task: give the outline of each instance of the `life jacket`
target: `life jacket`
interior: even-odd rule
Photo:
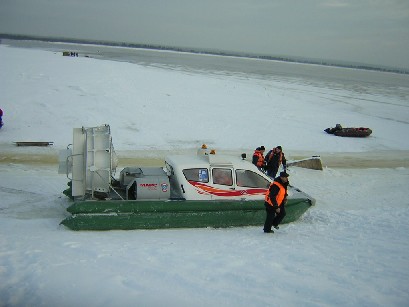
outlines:
[[[257,150],[256,150],[253,155],[253,156],[257,156],[258,159],[256,163],[256,166],[260,168],[261,167],[264,165],[264,157],[261,151]]]
[[[277,185],[279,189],[278,195],[277,193],[276,197],[276,201],[279,207],[280,206],[281,206],[285,198],[286,194],[286,188],[279,182],[275,181],[270,184],[269,188],[266,192],[265,197],[265,202],[267,202],[270,206],[274,206],[272,201],[270,197],[270,190],[272,186],[273,185]]]
[[[272,159],[275,154],[279,154],[278,159],[278,164],[279,166],[282,162],[282,158],[283,154],[282,150],[279,152],[277,152],[277,148],[273,148],[269,153],[266,160],[267,160],[267,163],[271,163]]]

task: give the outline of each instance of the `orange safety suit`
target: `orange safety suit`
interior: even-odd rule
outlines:
[[[274,207],[278,206],[278,207],[282,205],[285,199],[287,192],[286,188],[279,182],[275,181],[271,183],[269,188],[266,192],[265,197],[265,202],[269,204],[270,206]],[[271,199],[270,194],[271,189],[273,185],[276,185],[279,189],[277,195],[276,195],[274,200]]]
[[[267,162],[270,162],[274,154],[279,154],[277,161],[276,161],[278,165],[282,165],[281,164],[283,160],[283,153],[281,150],[279,153],[277,152],[277,148],[273,148],[269,153],[266,158]]]
[[[256,156],[257,158],[256,164],[255,165],[260,168],[262,168],[264,165],[264,157],[261,151],[257,150],[256,150],[253,155],[253,157]]]

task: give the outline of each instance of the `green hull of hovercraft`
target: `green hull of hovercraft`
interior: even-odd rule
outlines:
[[[186,228],[197,228],[210,227],[219,228],[245,226],[263,226],[266,214],[263,201],[186,201],[182,200],[162,201],[107,201],[84,201],[76,202],[67,209],[72,215],[60,223],[73,230],[120,230],[143,229]],[[297,220],[313,204],[307,199],[290,199],[286,205],[286,216],[282,223],[289,223]]]

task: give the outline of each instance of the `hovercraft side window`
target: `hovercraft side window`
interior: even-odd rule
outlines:
[[[258,174],[254,172],[248,170],[240,169],[236,169],[237,186],[245,187],[258,188],[268,188],[268,187],[270,183],[269,181]]]
[[[208,183],[209,181],[209,174],[208,169],[204,168],[194,168],[192,169],[185,169],[182,171],[185,177],[188,181],[192,181]]]
[[[223,168],[213,168],[212,171],[213,183],[215,184],[231,186],[233,185],[232,171],[231,169]]]

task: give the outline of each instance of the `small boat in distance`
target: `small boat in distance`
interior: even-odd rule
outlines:
[[[346,137],[366,137],[370,135],[371,135],[372,131],[370,128],[364,127],[352,127],[344,128],[339,124],[335,124],[337,125],[333,128],[325,128],[327,129],[323,130],[329,134],[333,134],[337,136]]]

